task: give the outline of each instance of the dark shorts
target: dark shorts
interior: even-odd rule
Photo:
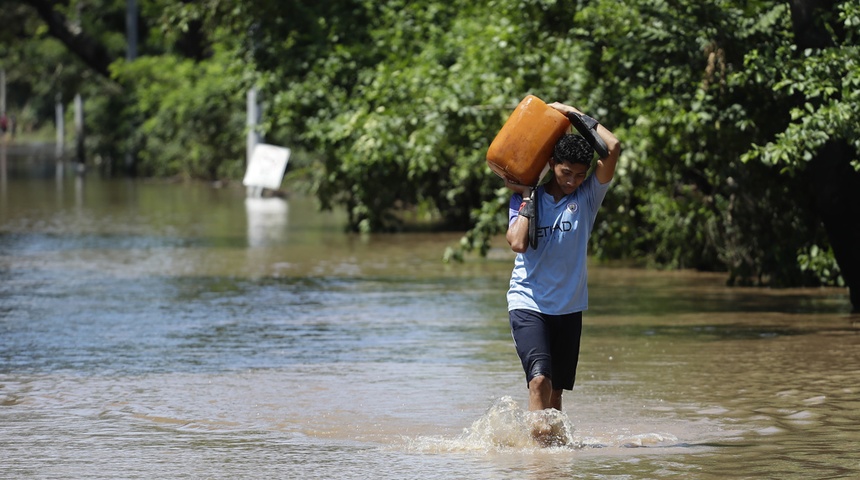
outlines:
[[[557,390],[573,390],[580,348],[580,342],[582,327],[582,312],[563,315],[548,315],[529,310],[511,310],[509,314],[512,334],[515,346],[526,375],[527,385],[534,377],[542,375],[552,380],[552,389]]]

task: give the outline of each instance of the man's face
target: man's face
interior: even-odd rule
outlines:
[[[572,164],[567,162],[561,162],[557,163],[551,159],[551,166],[554,172],[555,180],[565,195],[568,195],[574,192],[586,178],[588,169],[587,165],[579,163]]]

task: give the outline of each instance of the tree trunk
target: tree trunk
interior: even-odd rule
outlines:
[[[860,313],[860,174],[848,163],[856,154],[852,146],[844,142],[830,141],[810,163],[806,173],[813,195],[814,211],[822,221],[843,277],[849,289],[853,312]]]
[[[834,13],[835,0],[789,0],[793,30],[795,37],[795,43],[801,50],[807,48],[823,48],[832,45],[831,38],[824,25],[824,17],[820,12],[829,12]]]
[[[860,174],[850,165],[850,161],[856,158],[858,153],[847,142],[840,140],[829,140],[809,164],[805,172],[812,188],[813,207],[823,224],[844,279],[849,289],[853,312],[860,313]],[[832,36],[824,24],[825,18],[832,18],[821,12],[834,14],[835,0],[789,0],[795,41],[799,51],[809,48],[824,48],[833,46]],[[834,25],[834,31],[840,30]]]

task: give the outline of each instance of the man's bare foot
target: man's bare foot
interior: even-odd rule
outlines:
[[[553,428],[548,424],[544,418],[536,418],[532,426],[531,433],[532,437],[539,446],[544,447],[549,447],[553,445]]]
[[[568,445],[568,440],[564,423],[558,411],[551,409],[546,410],[534,412],[531,421],[531,436],[538,445],[542,447],[558,447]]]

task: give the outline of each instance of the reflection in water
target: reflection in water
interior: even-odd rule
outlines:
[[[244,201],[247,217],[247,228],[248,246],[252,248],[279,245],[285,241],[288,220],[289,208],[288,202],[281,198],[273,197],[269,198],[255,197],[247,197]]]
[[[61,158],[56,161],[56,172],[55,176],[56,184],[56,194],[57,198],[62,198],[64,189],[65,181],[65,165]]]
[[[85,177],[82,175],[74,175],[75,199],[75,206],[79,212],[84,207],[85,189]]]

